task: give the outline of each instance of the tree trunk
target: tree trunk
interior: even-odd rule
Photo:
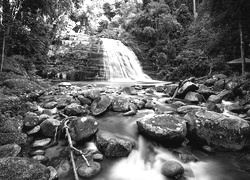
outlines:
[[[242,76],[246,75],[245,74],[245,66],[246,62],[245,64],[245,58],[244,45],[243,32],[242,27],[242,23],[240,19],[239,23],[239,27],[240,37],[240,46],[241,52],[242,66]],[[241,19],[241,16],[240,17]]]
[[[3,65],[5,56],[5,33],[3,33],[3,38],[2,49],[1,62],[0,71],[1,73],[3,69]]]
[[[193,9],[194,19],[196,19],[198,15],[196,11],[196,0],[193,0]]]

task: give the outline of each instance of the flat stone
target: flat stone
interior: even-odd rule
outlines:
[[[129,99],[124,96],[115,96],[113,99],[112,104],[112,108],[114,111],[121,112],[125,112],[129,110],[129,107],[130,103]]]
[[[72,86],[72,84],[68,82],[62,82],[57,85],[60,87],[67,87]]]
[[[36,155],[31,158],[35,160],[36,160],[43,164],[47,163],[49,160],[50,159],[46,156],[40,155]]]
[[[81,176],[83,178],[90,178],[95,176],[101,172],[102,168],[100,163],[96,162],[91,162],[90,166],[86,166],[88,165],[86,163],[82,164],[78,167],[77,171],[80,177]]]
[[[31,135],[39,132],[41,128],[41,126],[39,125],[37,126],[36,126],[32,129],[26,132],[28,135]]]
[[[32,147],[42,147],[46,146],[51,142],[51,138],[45,138],[47,139],[43,139],[34,141],[34,144],[33,142]]]
[[[177,107],[177,112],[180,113],[184,114],[192,111],[202,109],[207,110],[207,107],[203,107],[196,105],[185,105],[187,106],[182,106],[178,108]]]
[[[100,96],[99,98],[95,99],[91,105],[90,109],[93,115],[96,116],[101,114],[105,112],[111,104],[112,102],[112,100],[107,96]]]

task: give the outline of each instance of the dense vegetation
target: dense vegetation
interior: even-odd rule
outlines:
[[[202,76],[217,72],[232,74],[232,69],[228,67],[226,62],[240,57],[244,58],[249,56],[250,30],[250,25],[249,21],[250,13],[250,2],[247,0],[224,0],[220,1],[212,0],[145,0],[141,1],[137,0],[113,1],[63,0],[42,0],[38,2],[34,0],[4,0],[0,2],[1,24],[0,28],[1,65],[1,71],[8,71],[8,62],[19,62],[28,72],[33,73],[37,70],[46,70],[47,54],[50,45],[65,37],[71,32],[81,32],[86,34],[117,39],[121,40],[133,49],[138,56],[147,72],[155,78],[166,80],[176,80],[190,76]]]

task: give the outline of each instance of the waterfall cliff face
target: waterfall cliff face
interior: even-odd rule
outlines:
[[[102,38],[103,53],[104,73],[105,79],[112,81],[127,80],[143,81],[147,81],[151,79],[148,75],[144,74],[142,68],[138,59],[134,52],[131,50],[120,41],[112,39],[110,39]]]

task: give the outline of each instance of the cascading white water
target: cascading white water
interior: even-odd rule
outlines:
[[[104,55],[104,69],[105,77],[107,80],[114,81],[126,81],[130,80],[141,81],[147,81],[152,79],[147,75],[143,73],[142,67],[141,67],[138,59],[134,52],[124,45],[121,41],[112,39],[102,38]]]

